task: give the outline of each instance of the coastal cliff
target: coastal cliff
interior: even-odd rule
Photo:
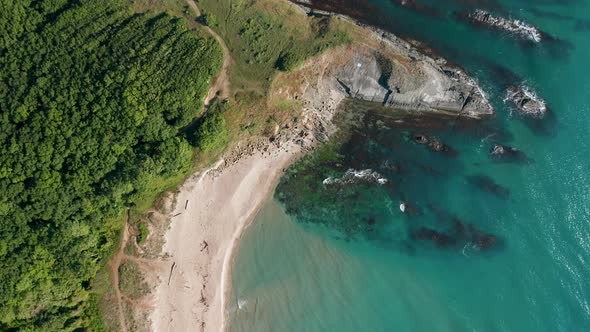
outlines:
[[[461,68],[453,65],[444,59],[423,50],[428,50],[417,41],[408,42],[381,30],[359,24],[344,16],[334,15],[332,19],[342,20],[348,23],[353,40],[351,44],[337,47],[307,61],[301,68],[289,73],[280,73],[275,77],[271,91],[271,98],[303,101],[303,120],[306,129],[312,129],[317,139],[324,140],[337,129],[332,123],[332,118],[345,98],[378,103],[387,108],[394,110],[465,117],[475,119],[483,119],[494,115],[494,111],[485,94],[476,81]],[[321,15],[331,15],[324,11]],[[302,7],[309,14],[309,9]]]
[[[459,68],[448,65],[444,59],[433,59],[418,52],[409,45],[390,35],[384,35],[382,39],[383,47],[379,49],[362,45],[357,48],[349,61],[335,71],[334,78],[338,84],[334,86],[350,97],[367,101],[380,102],[385,106],[396,109],[411,111],[425,111],[447,113],[456,113],[467,117],[479,118],[493,114],[493,110],[482,91],[474,80]]]

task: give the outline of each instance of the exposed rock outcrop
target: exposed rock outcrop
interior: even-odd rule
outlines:
[[[496,183],[490,176],[484,175],[478,174],[480,175],[475,175],[466,177],[468,183],[478,188],[483,191],[487,192],[501,198],[506,199],[510,196],[510,190]]]
[[[525,86],[515,87],[517,86],[512,86],[507,89],[506,100],[512,102],[517,109],[521,114],[536,117],[543,117],[547,110],[546,104],[544,100],[540,97],[531,89]]]
[[[353,98],[369,101],[379,102],[388,107],[412,111],[425,111],[449,113],[454,113],[477,118],[493,114],[492,108],[484,94],[475,81],[466,75],[464,71],[456,67],[448,65],[445,60],[441,59],[436,60],[420,53],[409,44],[389,34],[382,34],[382,40],[385,46],[381,49],[375,49],[359,47],[350,60],[339,68],[334,74],[334,87]]]
[[[327,139],[336,129],[331,119],[346,97],[364,101],[376,102],[387,108],[412,112],[434,113],[478,119],[489,117],[494,114],[494,110],[476,81],[467,75],[463,69],[450,64],[444,59],[425,51],[425,47],[417,42],[404,40],[384,31],[351,21],[358,26],[353,29],[353,43],[328,50],[321,55],[309,60],[299,69],[289,73],[280,73],[275,77],[270,95],[270,100],[295,100],[303,102],[303,109],[301,125],[312,133],[311,137],[320,141]],[[337,16],[332,19],[352,21],[345,17]]]
[[[495,144],[490,151],[490,157],[494,160],[500,162],[508,162],[523,163],[527,163],[531,161],[528,158],[525,153],[513,147],[503,145],[499,144]]]
[[[536,43],[541,42],[545,34],[532,25],[516,19],[509,19],[494,15],[486,11],[478,9],[473,12],[462,12],[458,14],[458,17],[473,24],[484,26],[511,33],[522,38]]]

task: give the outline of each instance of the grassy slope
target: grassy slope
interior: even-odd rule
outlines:
[[[261,94],[266,93],[276,69],[277,62],[282,55],[289,52],[299,55],[302,60],[319,53],[329,47],[350,41],[348,36],[333,27],[330,19],[312,18],[305,15],[298,9],[286,1],[268,0],[255,1],[201,0],[199,3],[204,13],[214,15],[217,24],[212,26],[225,40],[231,52],[234,63],[231,73],[233,87],[237,91],[251,91]]]
[[[200,0],[198,4],[205,15],[212,16],[214,22],[211,26],[225,41],[231,53],[232,63],[229,74],[232,90],[230,101],[235,111],[227,113],[231,141],[243,140],[256,135],[271,136],[279,128],[299,117],[302,107],[301,102],[284,100],[271,100],[268,93],[282,58],[289,53],[301,64],[304,60],[318,54],[331,47],[350,42],[349,34],[339,20],[309,17],[293,5],[283,0],[238,1],[226,0]]]

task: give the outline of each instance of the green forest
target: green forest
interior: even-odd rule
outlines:
[[[58,331],[102,329],[92,285],[95,275],[115,246],[122,223],[124,208],[133,205],[158,181],[190,169],[196,150],[218,147],[226,138],[225,124],[218,115],[195,121],[203,108],[202,101],[210,82],[221,66],[222,52],[215,40],[188,28],[185,21],[165,14],[155,15],[133,13],[124,0],[0,0],[0,219],[0,330]],[[200,122],[206,126],[195,133],[185,132]]]

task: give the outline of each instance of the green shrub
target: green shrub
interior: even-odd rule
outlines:
[[[202,24],[212,27],[216,27],[218,26],[218,22],[217,18],[214,14],[207,12],[205,12],[201,15],[200,20]]]
[[[139,236],[138,234],[137,239],[138,244],[143,244],[146,240],[149,234],[149,229],[145,222],[140,222],[138,225]]]
[[[306,56],[305,56],[304,52],[297,50],[291,49],[282,54],[279,58],[277,62],[276,66],[280,71],[290,72],[296,69],[302,65],[305,60]]]
[[[196,144],[203,152],[218,151],[224,148],[228,141],[228,133],[225,120],[221,112],[216,109],[210,109],[206,114],[197,130],[195,137],[196,137]]]

